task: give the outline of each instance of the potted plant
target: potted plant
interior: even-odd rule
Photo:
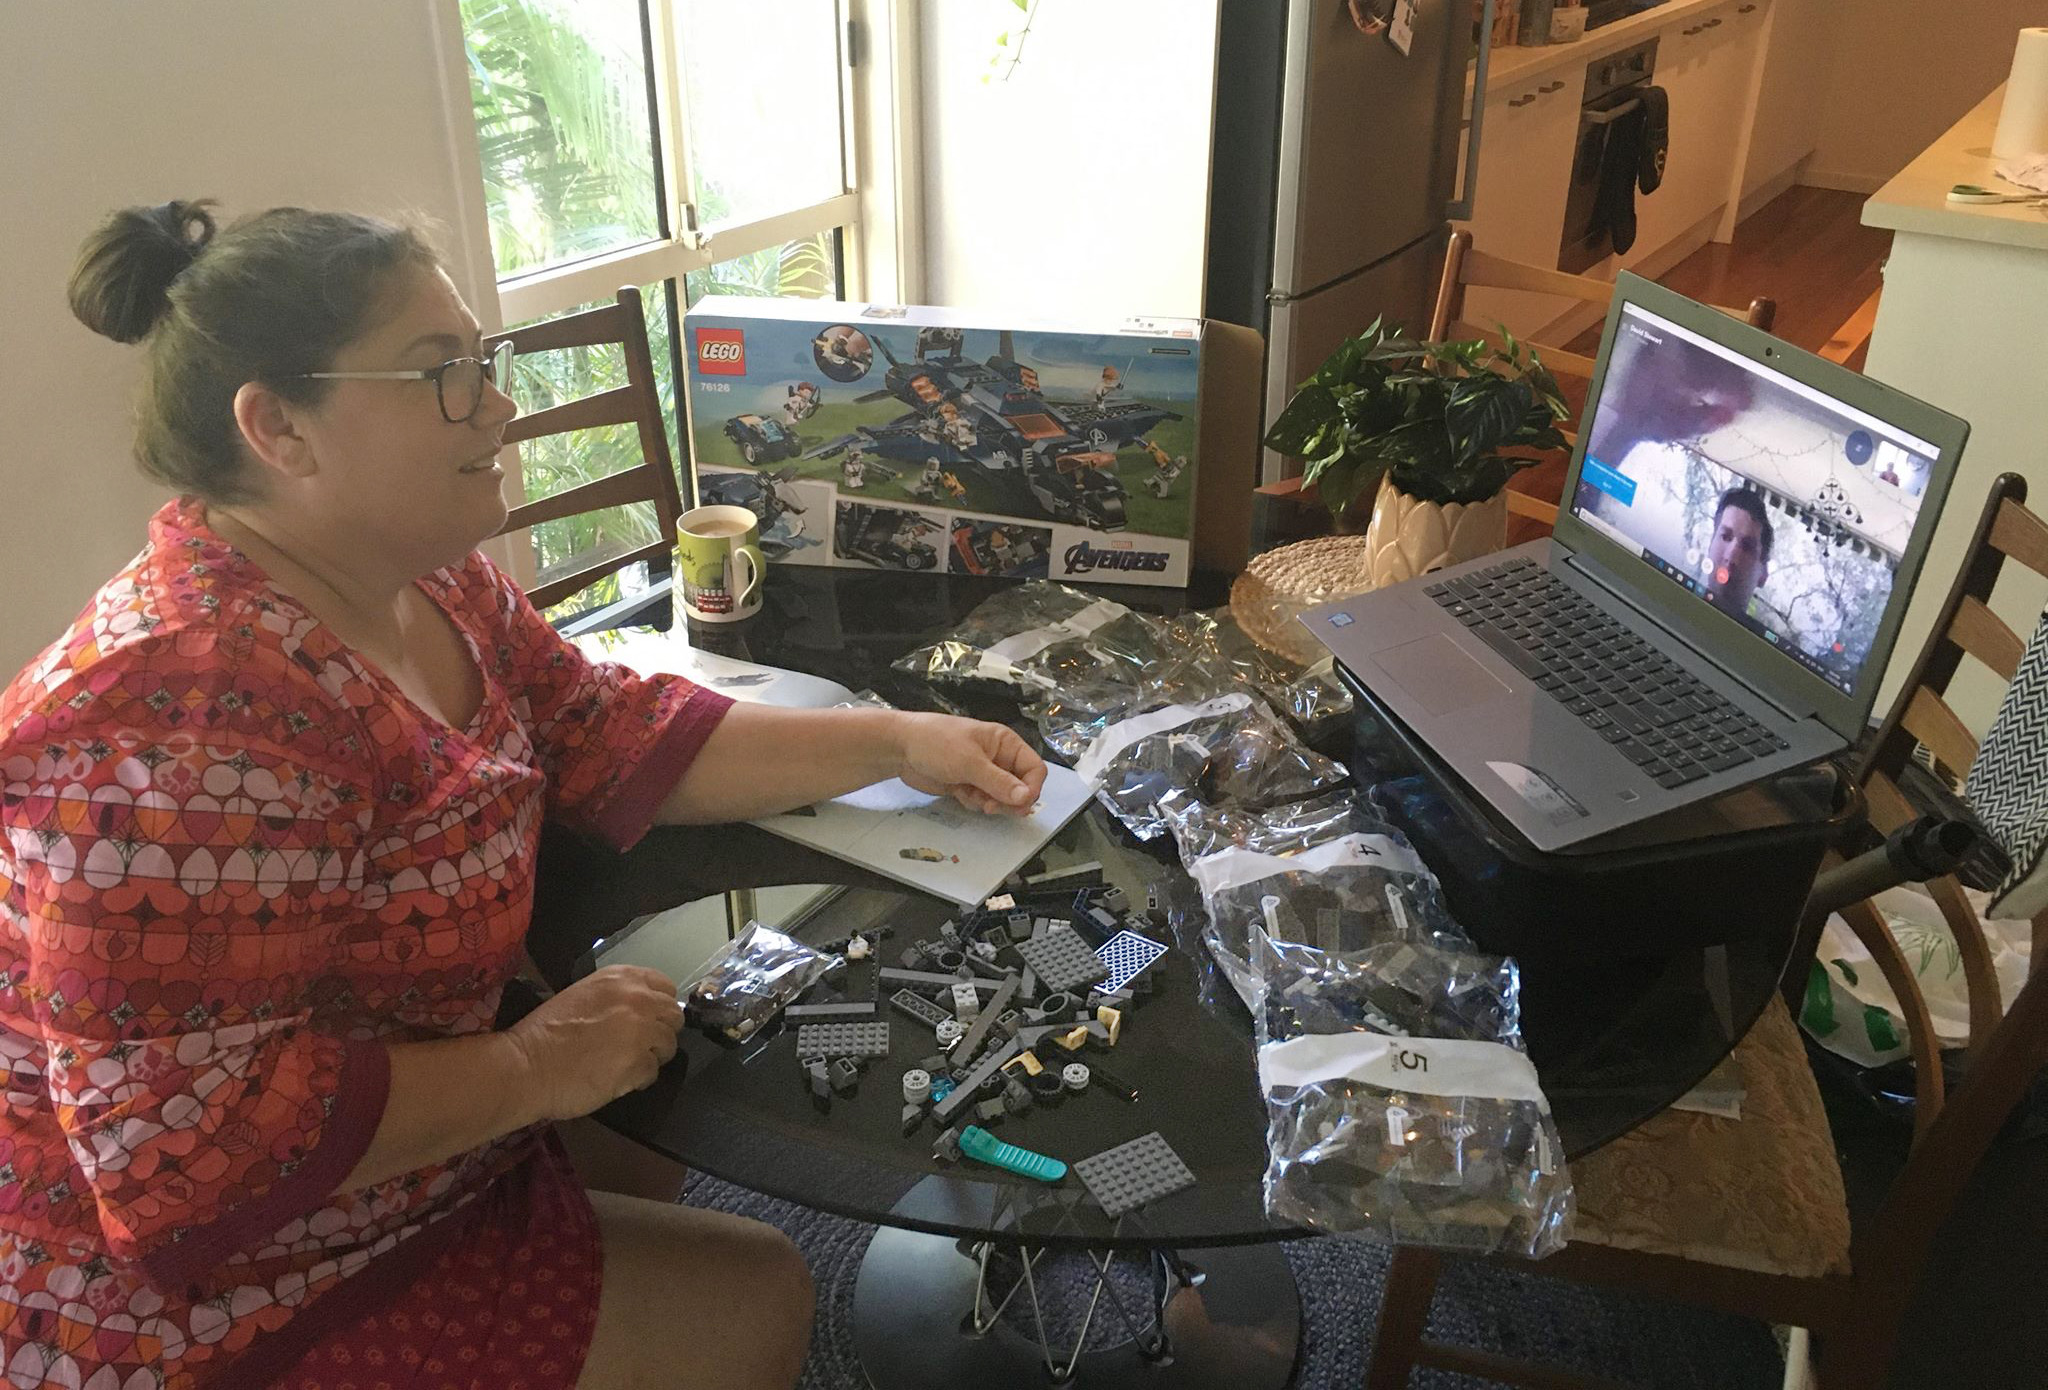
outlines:
[[[1534,351],[1503,331],[1503,341],[1420,341],[1378,321],[1340,346],[1296,392],[1266,435],[1265,445],[1303,460],[1303,488],[1313,487],[1341,529],[1367,495],[1373,498],[1365,544],[1373,587],[1498,550],[1506,539],[1505,486],[1515,472],[1538,461],[1537,452],[1566,445],[1556,425],[1569,414],[1554,379]]]

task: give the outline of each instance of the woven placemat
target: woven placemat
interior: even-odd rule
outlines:
[[[1313,538],[1277,548],[1254,557],[1232,585],[1229,608],[1242,630],[1262,647],[1308,665],[1322,658],[1323,650],[1294,620],[1299,613],[1316,604],[1372,588],[1366,539],[1362,534]]]

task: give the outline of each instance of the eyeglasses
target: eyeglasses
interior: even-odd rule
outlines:
[[[481,406],[486,380],[504,390],[509,385],[514,349],[511,340],[503,340],[493,348],[488,358],[463,357],[444,362],[430,369],[381,371],[317,372],[297,374],[300,379],[337,380],[432,380],[436,385],[439,408],[444,420],[452,424],[468,423]]]

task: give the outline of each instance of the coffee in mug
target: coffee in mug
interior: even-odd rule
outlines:
[[[725,624],[753,616],[761,608],[761,586],[767,564],[759,544],[759,522],[751,510],[731,504],[696,507],[678,520],[677,590],[685,618],[700,622]]]

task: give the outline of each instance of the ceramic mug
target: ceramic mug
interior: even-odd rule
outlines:
[[[683,612],[688,619],[706,623],[728,623],[748,618],[759,612],[766,561],[761,549],[758,518],[748,508],[730,505],[696,507],[679,518],[677,576]]]

